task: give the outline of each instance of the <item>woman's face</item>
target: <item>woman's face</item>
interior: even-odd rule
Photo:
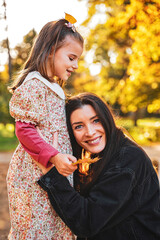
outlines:
[[[97,114],[91,105],[85,105],[71,113],[70,121],[73,131],[73,133],[78,144],[83,148],[91,153],[96,154],[100,153],[105,147],[107,142],[106,138],[106,134]]]

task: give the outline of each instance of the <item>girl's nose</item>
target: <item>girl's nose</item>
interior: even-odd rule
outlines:
[[[75,69],[78,69],[78,62],[76,60],[73,65],[74,70]]]

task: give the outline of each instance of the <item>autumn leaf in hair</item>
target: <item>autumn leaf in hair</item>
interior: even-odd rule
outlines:
[[[77,21],[72,15],[65,13],[65,19],[72,24],[76,23]]]

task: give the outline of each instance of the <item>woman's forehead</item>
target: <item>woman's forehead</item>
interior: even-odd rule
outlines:
[[[71,121],[83,121],[85,119],[89,119],[97,115],[96,111],[95,110],[91,105],[87,104],[85,105],[84,105],[77,109],[72,112],[71,117]]]

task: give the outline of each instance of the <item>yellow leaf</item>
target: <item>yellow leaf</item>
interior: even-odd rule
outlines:
[[[77,21],[72,15],[65,13],[65,19],[72,24],[76,23]]]

